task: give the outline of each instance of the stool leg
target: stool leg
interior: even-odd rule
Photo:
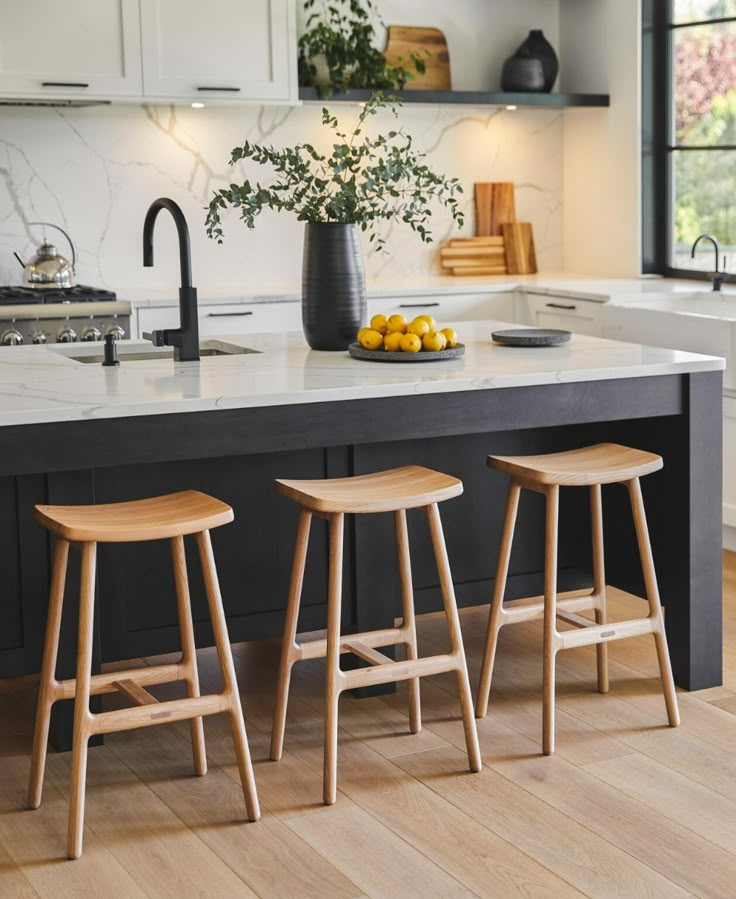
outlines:
[[[240,698],[219,585],[209,532],[204,531],[194,535],[198,547],[220,670],[223,681],[223,696],[226,702],[231,724],[236,755],[249,820],[256,821],[260,816],[259,804]]]
[[[81,578],[77,664],[74,707],[72,765],[67,851],[69,859],[79,858],[82,853],[88,745],[91,716],[89,705],[90,698],[96,565],[96,542],[82,543],[81,552]]]
[[[546,525],[545,548],[544,599],[543,704],[543,751],[546,756],[554,753],[555,722],[555,669],[557,646],[556,613],[559,487],[555,484],[546,489]]]
[[[403,622],[402,627],[407,633],[407,639],[405,645],[407,659],[414,660],[418,657],[410,552],[406,513],[403,509],[395,512],[399,567],[401,590]],[[410,729],[412,733],[418,733],[421,729],[420,678],[409,679],[409,701]]]
[[[298,525],[295,550],[292,566],[278,677],[271,742],[270,757],[274,762],[282,758],[291,670],[299,655],[296,639],[298,620],[312,513],[301,507]]]
[[[594,593],[599,597],[598,601],[599,605],[595,608],[595,620],[597,624],[605,624],[607,620],[607,611],[602,508],[602,497],[601,484],[591,486],[590,490],[593,567]],[[607,693],[609,689],[608,656],[608,644],[599,642],[596,647],[597,663],[598,687],[600,693]]]
[[[340,513],[329,514],[329,573],[326,664],[326,689],[323,800],[326,805],[335,804],[337,796],[338,705],[341,690],[340,647],[344,515]]]
[[[664,625],[664,621],[643,501],[639,478],[627,482],[630,497],[650,613],[649,617],[655,620],[656,625],[654,634],[663,691],[665,699],[669,723],[672,727],[680,725],[680,718],[675,686],[673,678]]]
[[[482,764],[474,715],[472,697],[454,589],[438,507],[436,503],[425,507],[439,576],[441,589],[451,642],[451,652],[456,661],[456,670],[470,771],[477,772],[481,770]]]
[[[184,540],[182,536],[171,538],[172,558],[182,650],[182,667],[185,673],[185,680],[188,697],[200,697],[200,688],[187,572]],[[203,717],[192,718],[190,724],[195,775],[204,776],[207,772],[207,764],[203,723]]]
[[[68,542],[60,538],[56,540],[45,635],[32,755],[27,804],[33,810],[41,805],[51,710],[55,698],[54,693],[56,667],[69,546]]]
[[[499,555],[488,624],[484,654],[476,706],[476,717],[483,718],[487,713],[491,684],[499,631],[503,623],[503,604],[521,487],[512,481],[508,494]]]

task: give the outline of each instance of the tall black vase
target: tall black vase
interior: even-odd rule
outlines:
[[[344,350],[355,340],[357,331],[365,321],[367,313],[364,267],[357,226],[353,224],[323,223],[306,223],[305,230],[302,288],[302,318],[305,337],[310,347],[316,350]]]
[[[551,92],[559,72],[559,62],[555,50],[545,37],[542,30],[531,30],[527,38],[516,51],[518,55],[539,59],[542,63],[544,74],[544,92]]]

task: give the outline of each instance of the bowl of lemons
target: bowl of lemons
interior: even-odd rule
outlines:
[[[452,327],[439,328],[431,315],[423,314],[410,321],[400,314],[387,315],[377,314],[372,317],[369,326],[361,328],[356,335],[356,342],[349,345],[348,352],[353,358],[369,361],[398,362],[440,361],[459,357],[465,353],[465,346],[459,342],[457,332]]]

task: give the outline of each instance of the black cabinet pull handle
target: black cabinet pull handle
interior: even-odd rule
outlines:
[[[253,311],[241,311],[237,312],[231,312],[211,313],[207,313],[205,317],[240,317],[254,315]]]
[[[437,307],[441,304],[438,302],[431,302],[427,303],[414,303],[410,304],[408,303],[400,304],[398,308],[422,308]]]
[[[549,308],[561,309],[566,310],[576,310],[578,306],[551,302],[545,304]]]
[[[241,88],[240,87],[226,86],[198,86],[196,91],[204,92],[209,91],[232,92],[240,92]]]
[[[79,88],[88,88],[90,83],[74,82],[65,82],[49,81],[45,81],[41,83],[43,87],[56,87]]]

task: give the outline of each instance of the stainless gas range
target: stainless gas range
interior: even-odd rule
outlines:
[[[112,291],[79,285],[71,288],[56,288],[36,289],[12,286],[0,286],[0,345],[7,346],[26,344],[63,343],[101,341],[107,333],[115,333],[117,340],[130,337],[130,303],[118,300]]]

